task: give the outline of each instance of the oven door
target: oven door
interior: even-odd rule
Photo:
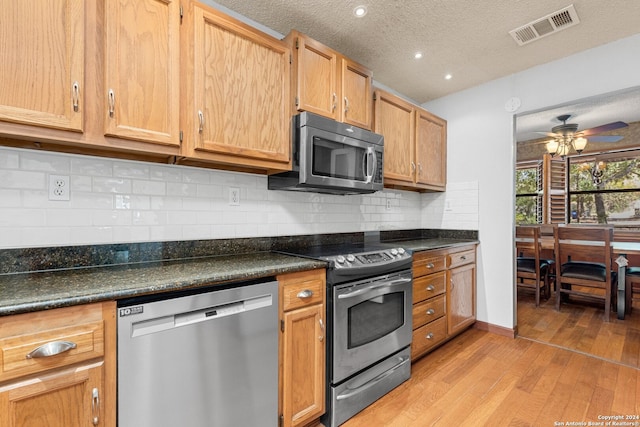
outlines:
[[[410,269],[401,272],[335,286],[333,290],[333,357],[331,377],[331,383],[336,384],[405,347],[410,345],[412,337],[412,274]]]

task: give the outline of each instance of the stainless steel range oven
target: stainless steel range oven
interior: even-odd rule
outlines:
[[[412,336],[412,287],[411,254],[401,248],[382,246],[349,245],[349,247],[341,246],[312,248],[302,255],[325,260],[331,262],[327,272],[327,322],[330,333],[327,337],[327,369],[326,412],[322,420],[327,427],[338,426],[410,377],[410,347]]]

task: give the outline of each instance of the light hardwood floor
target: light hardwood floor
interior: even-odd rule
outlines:
[[[559,312],[555,310],[555,302],[554,295],[548,300],[541,299],[540,307],[535,308],[533,292],[520,289],[518,293],[518,332],[520,336],[538,341],[563,347],[634,367],[640,368],[640,304],[636,303],[630,315],[625,316],[624,320],[617,319],[617,314],[612,312],[608,322],[603,322],[604,310],[602,304],[594,304],[587,302],[578,302],[562,304]]]
[[[563,305],[557,319],[591,343],[579,345],[580,340],[556,328],[556,333],[548,333],[556,343],[548,344],[541,342],[545,336],[542,332],[534,339],[520,337],[513,339],[474,329],[468,331],[413,364],[412,378],[345,423],[345,427],[495,426],[557,426],[561,423],[604,421],[598,417],[617,415],[625,417],[640,416],[640,370],[630,364],[634,359],[632,347],[638,344],[638,337],[631,337],[629,342],[615,335],[627,336],[615,321],[602,327],[596,308],[585,310],[573,309]],[[541,321],[526,320],[525,304],[519,308],[519,320],[533,324],[532,330],[543,329]],[[561,347],[559,342],[575,342],[574,350]],[[628,354],[614,362],[603,359],[615,355]],[[585,352],[586,348],[600,353],[596,358]],[[606,341],[605,336],[611,337],[612,346]],[[557,322],[549,316],[545,322]],[[640,423],[640,419],[623,420]],[[539,311],[545,312],[547,303]],[[613,346],[617,350],[605,350]]]

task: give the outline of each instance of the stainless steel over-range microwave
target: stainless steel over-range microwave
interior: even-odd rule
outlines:
[[[383,189],[383,151],[384,139],[381,135],[308,112],[303,112],[292,118],[293,171],[270,175],[268,179],[268,188],[274,190],[289,190],[315,192],[333,194],[357,194],[372,193]]]

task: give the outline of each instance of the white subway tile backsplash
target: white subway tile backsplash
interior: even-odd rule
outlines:
[[[474,182],[448,184],[447,193],[422,193],[394,190],[387,190],[369,195],[352,195],[344,196],[267,190],[267,176],[208,169],[55,153],[50,153],[0,147],[0,248],[200,239],[207,239],[422,228],[478,229],[478,183]],[[48,175],[53,172],[69,175],[71,180],[70,201],[48,201]],[[240,205],[229,205],[229,187],[240,189]]]

